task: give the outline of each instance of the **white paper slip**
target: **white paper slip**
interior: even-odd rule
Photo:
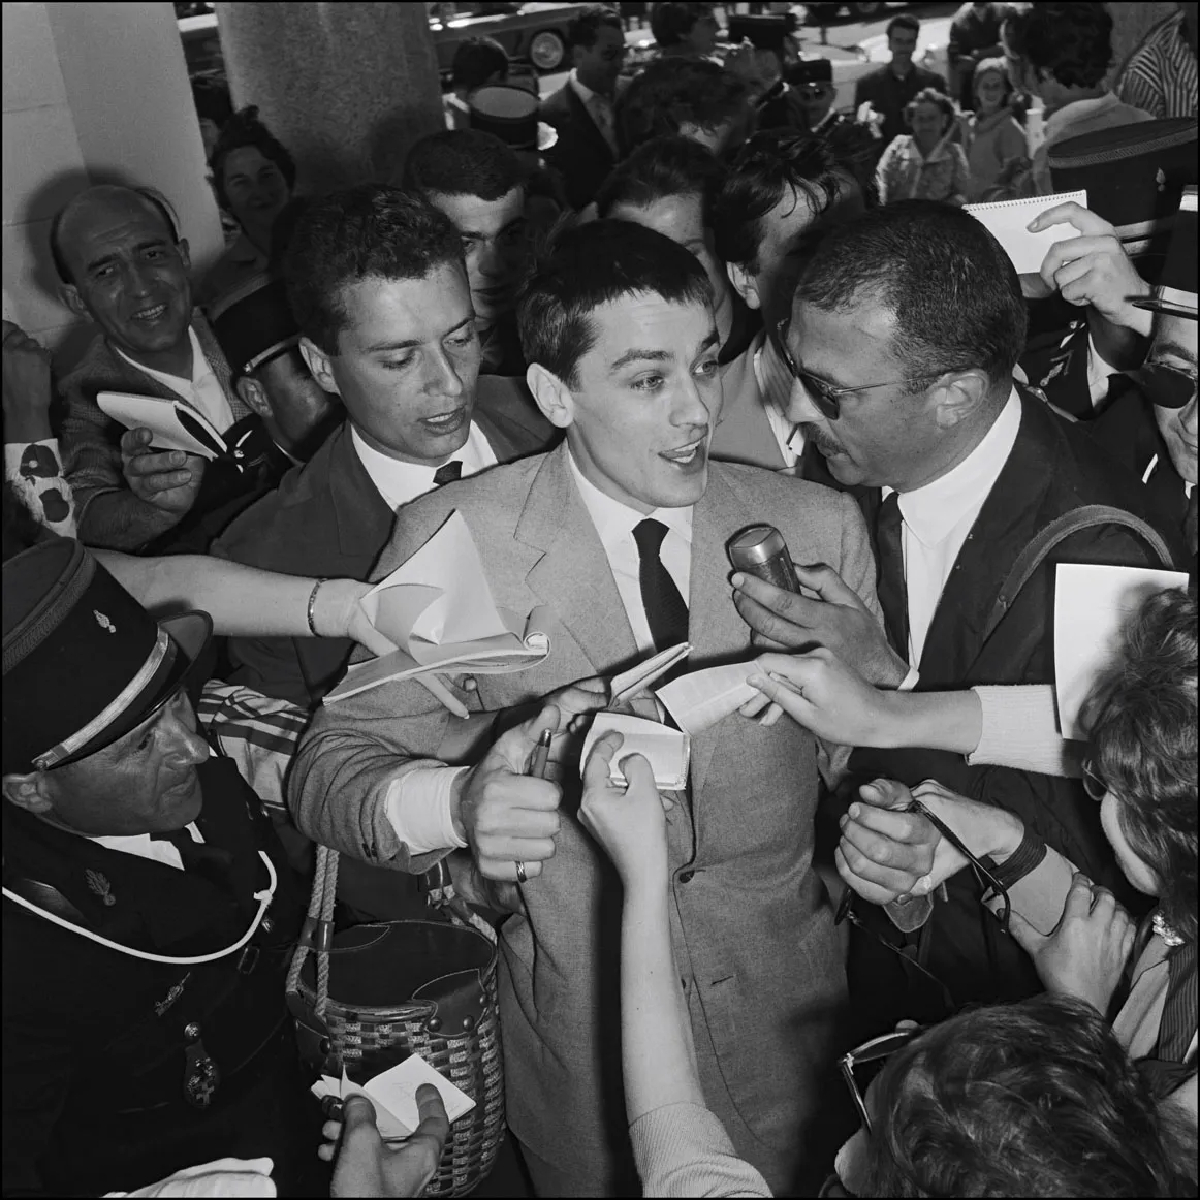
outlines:
[[[620,767],[620,761],[631,754],[638,754],[646,758],[652,766],[657,787],[663,790],[681,790],[686,787],[690,755],[690,739],[687,734],[656,722],[622,714],[599,712],[595,717],[584,744],[581,756],[581,776],[595,743],[603,734],[614,731],[623,735],[623,743],[610,765],[609,778],[614,783],[624,786],[627,781]]]
[[[667,649],[613,677],[610,682],[610,705],[616,704],[633,697],[648,687],[676,664],[691,653],[693,647],[690,642],[683,642]]]
[[[1084,208],[1088,207],[1086,190],[1027,198],[964,205],[964,210],[983,223],[1005,250],[1018,274],[1038,274],[1051,245],[1081,236],[1079,231],[1069,223],[1058,223],[1036,234],[1026,228],[1039,214],[1068,201],[1074,201]]]
[[[708,668],[683,675],[657,690],[656,694],[681,729],[694,736],[725,719],[750,700],[761,697],[761,693],[746,683],[747,677],[758,669],[754,661]]]
[[[1056,571],[1054,614],[1054,646],[1056,693],[1062,737],[1080,740],[1087,735],[1080,722],[1080,711],[1100,673],[1113,661],[1128,621],[1148,595],[1166,588],[1187,588],[1188,576],[1182,572],[1105,565],[1057,564]]]
[[[418,1127],[420,1120],[416,1097],[416,1089],[423,1083],[433,1084],[441,1096],[450,1122],[454,1121],[475,1107],[475,1102],[418,1055],[413,1054],[402,1063],[375,1076],[364,1087],[353,1083],[343,1070],[341,1080],[324,1074],[312,1086],[311,1091],[319,1100],[330,1094],[344,1099],[356,1095],[366,1095],[374,1104],[380,1136],[386,1140],[402,1140],[408,1138]]]
[[[364,597],[360,603],[375,628],[399,648],[393,654],[351,665],[339,685],[325,696],[325,703],[334,703],[393,680],[429,672],[490,674],[518,670],[544,661],[551,645],[540,625],[545,614],[541,607],[522,615],[495,604],[476,545],[463,516],[455,511],[425,545]]]
[[[152,448],[159,450],[180,450],[212,460],[227,452],[226,442],[206,418],[180,401],[141,396],[132,394],[104,391],[97,393],[97,403],[101,410],[128,429],[149,428],[153,435]]]

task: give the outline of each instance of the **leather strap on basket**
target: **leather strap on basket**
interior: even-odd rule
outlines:
[[[333,939],[333,917],[337,888],[339,852],[323,845],[318,845],[313,886],[306,919],[288,973],[285,990],[288,995],[298,992],[302,969],[310,950],[316,953],[316,991],[315,1016],[323,1022],[327,1005],[330,964],[329,954]],[[447,872],[443,872],[438,885],[429,889],[430,904],[445,911],[453,923],[472,927],[492,944],[496,943],[497,935],[493,927],[471,910],[468,904],[457,895]]]

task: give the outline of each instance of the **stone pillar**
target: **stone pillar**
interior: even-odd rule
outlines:
[[[372,179],[397,181],[404,155],[416,139],[443,127],[436,54],[423,3],[216,3],[216,9],[224,59],[235,104],[257,104],[262,120],[290,150],[298,165],[298,186],[305,191],[320,192]]]

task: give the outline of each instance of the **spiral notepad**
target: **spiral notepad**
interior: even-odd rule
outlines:
[[[986,226],[1008,254],[1018,274],[1038,274],[1048,251],[1053,244],[1081,236],[1070,223],[1058,223],[1038,233],[1030,232],[1027,227],[1039,214],[1065,202],[1076,201],[1082,208],[1087,208],[1087,192],[1081,190],[1067,193],[965,205],[964,209]]]

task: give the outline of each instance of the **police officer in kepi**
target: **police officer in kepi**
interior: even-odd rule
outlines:
[[[156,621],[75,541],[56,539],[20,553],[3,566],[3,1189],[6,1194],[97,1195],[146,1187],[184,1168],[226,1157],[271,1160],[279,1195],[328,1195],[329,1171],[317,1158],[322,1115],[300,1072],[283,989],[289,950],[304,914],[270,822],[229,759],[218,757],[198,729],[188,689],[212,629],[207,613],[192,612]]]

